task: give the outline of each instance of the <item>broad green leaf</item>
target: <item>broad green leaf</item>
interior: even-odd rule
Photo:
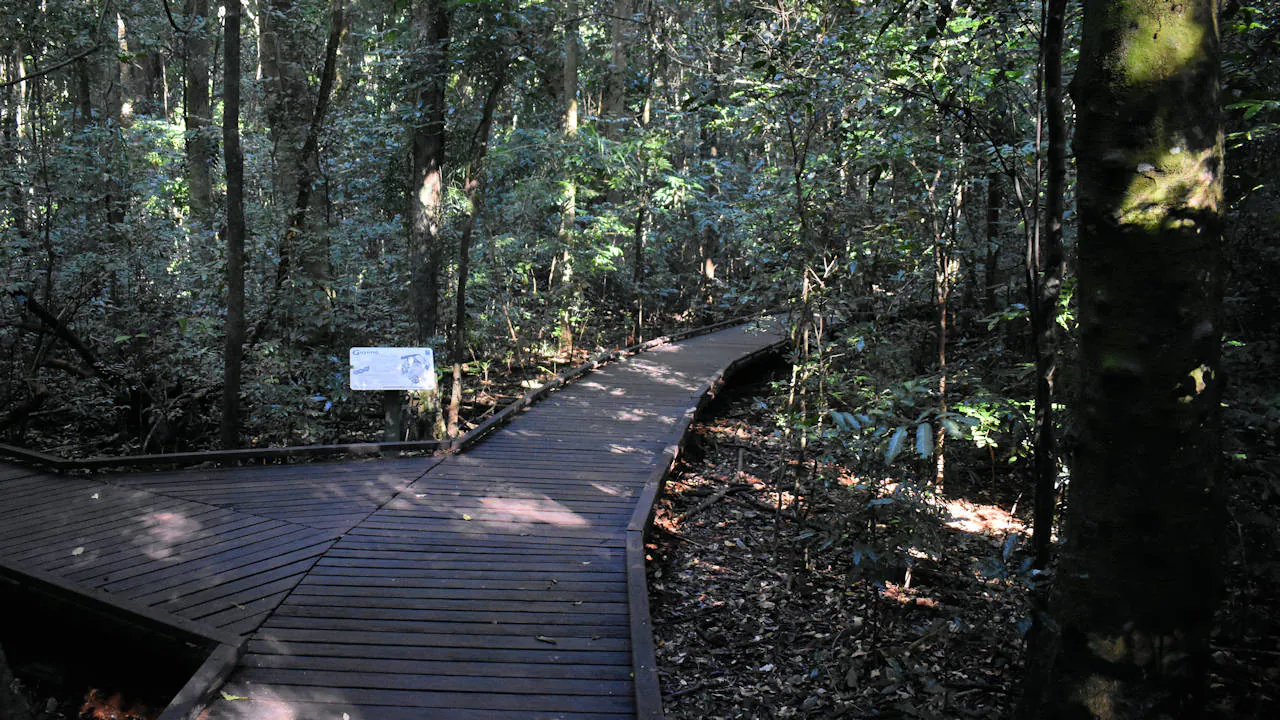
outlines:
[[[963,432],[959,424],[952,418],[941,418],[940,422],[949,437],[956,438],[963,438]]]
[[[922,458],[928,458],[933,455],[934,447],[933,429],[930,423],[925,422],[918,425],[916,429],[916,435],[915,450],[918,456]]]
[[[887,464],[892,464],[896,458],[902,451],[907,435],[907,429],[904,427],[899,427],[894,433],[891,438],[885,453],[885,460]]]

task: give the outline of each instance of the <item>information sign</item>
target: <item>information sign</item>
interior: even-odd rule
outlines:
[[[436,376],[432,350],[428,348],[358,347],[350,349],[350,389],[356,390],[436,390]]]

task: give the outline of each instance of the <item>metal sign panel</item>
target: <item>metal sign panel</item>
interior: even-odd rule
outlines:
[[[364,347],[350,348],[350,389],[356,390],[436,390],[436,376],[432,350],[427,348]]]

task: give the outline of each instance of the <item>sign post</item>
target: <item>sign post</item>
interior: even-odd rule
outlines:
[[[428,348],[386,347],[355,347],[350,349],[350,389],[381,392],[385,424],[384,441],[391,442],[403,440],[403,413],[401,402],[405,391],[434,391],[436,387],[436,375],[432,350]]]

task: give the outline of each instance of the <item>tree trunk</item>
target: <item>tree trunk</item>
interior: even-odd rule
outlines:
[[[1035,568],[1046,569],[1049,560],[1056,498],[1055,484],[1058,472],[1053,409],[1054,385],[1057,362],[1057,305],[1065,271],[1062,218],[1065,193],[1067,136],[1063,104],[1062,53],[1066,0],[1047,0],[1043,41],[1045,116],[1048,133],[1047,170],[1045,192],[1044,230],[1040,234],[1041,246],[1036,254],[1036,265],[1028,269],[1032,282],[1029,288],[1033,339],[1036,358],[1037,379],[1035,396],[1034,503],[1033,543]]]
[[[445,95],[448,72],[449,18],[444,0],[418,0],[415,7],[415,18],[424,60],[420,68],[421,80],[413,102],[417,110],[417,119],[412,130],[412,160],[408,218],[409,222],[410,308],[416,324],[416,342],[427,344],[435,335],[438,328],[441,239],[443,212],[443,181],[446,99]]]
[[[25,83],[21,79],[25,73],[22,57],[23,52],[21,43],[14,41],[11,47],[8,43],[3,49],[4,73],[0,77],[6,84],[0,91],[0,158],[12,172],[4,191],[10,223],[17,237],[25,239],[29,236],[29,213],[27,207],[27,190],[23,181],[25,160],[21,141],[23,136],[22,121],[23,105],[25,101]]]
[[[615,140],[619,138],[626,120],[626,101],[627,77],[630,65],[630,48],[634,32],[632,19],[635,0],[613,0],[612,13],[610,25],[611,55],[608,67],[607,84],[603,105],[602,114],[605,119],[604,133],[606,137]]]
[[[704,224],[699,234],[699,282],[703,300],[710,304],[713,299],[712,289],[716,281],[721,244],[719,232],[719,210],[721,189],[719,168],[720,158],[720,137],[713,124],[719,116],[722,99],[721,78],[724,72],[723,63],[723,51],[726,41],[723,5],[716,3],[714,12],[715,48],[708,66],[708,103],[711,110],[704,113],[699,124],[699,159],[708,178],[705,205],[707,214],[715,214],[715,218],[704,218]]]
[[[315,148],[308,146],[307,137],[317,108],[324,100],[318,97],[312,99],[305,58],[301,8],[294,0],[261,0],[259,21],[262,27],[259,43],[263,73],[263,103],[271,133],[275,163],[273,197],[282,217],[286,221],[279,250],[280,271],[287,275],[294,268],[300,268],[305,281],[328,291],[330,273],[327,249],[321,237],[325,228],[315,219],[321,214],[314,195],[299,186],[319,176],[319,159]],[[293,209],[300,192],[312,198],[311,212],[303,214],[302,232],[293,226]],[[342,13],[341,3],[335,3],[330,12]]]
[[[223,103],[224,107],[223,136],[227,184],[226,259],[227,310],[223,392],[220,436],[223,448],[232,449],[238,445],[239,428],[239,397],[241,378],[242,349],[245,335],[244,284],[244,171],[239,130],[240,100],[240,0],[232,0],[226,4],[225,19]]]
[[[188,183],[189,207],[194,219],[207,226],[211,220],[212,198],[212,182],[210,170],[214,157],[214,147],[208,129],[211,122],[209,36],[208,0],[187,0],[186,12],[189,31],[184,37],[185,80],[186,171]]]
[[[994,169],[987,174],[987,212],[985,228],[985,247],[983,309],[984,315],[990,315],[996,312],[996,287],[999,281],[998,267],[1001,247],[1000,218],[1000,211],[1004,201],[1001,186],[1001,173]]]
[[[572,250],[576,221],[576,184],[571,164],[566,162],[564,170],[561,226],[560,231],[560,285],[565,297],[561,314],[560,341],[562,352],[571,352],[574,345],[572,326],[572,306],[574,302],[570,285],[573,274],[573,257]],[[578,102],[577,98],[579,61],[578,54],[579,7],[578,0],[565,0],[564,61],[563,83],[564,103],[564,132],[567,154],[573,154],[571,144],[575,141],[578,130]]]
[[[444,189],[446,91],[448,78],[449,16],[446,0],[417,0],[414,11],[414,19],[421,42],[423,60],[420,66],[420,81],[414,100],[417,116],[412,132],[412,158],[408,219],[409,223],[410,309],[416,325],[416,342],[427,346],[438,331]],[[413,406],[426,435],[440,438],[446,431],[440,405],[440,391],[434,390],[420,394]]]
[[[469,209],[463,220],[458,246],[458,274],[455,301],[455,322],[451,352],[452,360],[452,387],[449,407],[447,432],[451,438],[459,435],[460,413],[463,389],[463,359],[466,348],[467,306],[467,284],[469,272],[469,256],[476,220],[483,207],[485,179],[484,162],[492,129],[493,117],[508,76],[505,57],[492,82],[483,107],[481,119],[472,138],[471,157],[464,183],[464,189]]]
[[[125,65],[118,60],[128,51],[125,42],[126,32],[123,18],[117,11],[109,14],[113,22],[104,23],[106,34],[104,45],[114,51],[105,54],[104,64],[105,86],[105,100],[104,105],[109,119],[119,128],[124,116],[123,78]]]
[[[1219,326],[1223,150],[1219,94],[1218,2],[1201,0],[1175,4],[1144,0],[1131,3],[1088,3],[1085,8],[1083,46],[1074,88],[1078,110],[1081,395],[1077,411],[1080,439],[1073,466],[1063,545],[1041,651],[1033,655],[1020,715],[1029,718],[1191,718],[1202,715],[1211,624],[1218,589],[1223,510],[1219,465]]]
[[[295,191],[283,245],[287,248],[304,247],[303,258],[304,271],[310,280],[327,287],[328,270],[327,251],[320,252],[307,226],[308,211],[317,197],[312,188],[319,176],[319,141],[323,123],[335,84],[338,52],[345,29],[344,0],[330,0],[330,27],[319,84],[313,109],[294,167]],[[286,270],[282,262],[281,271]]]

